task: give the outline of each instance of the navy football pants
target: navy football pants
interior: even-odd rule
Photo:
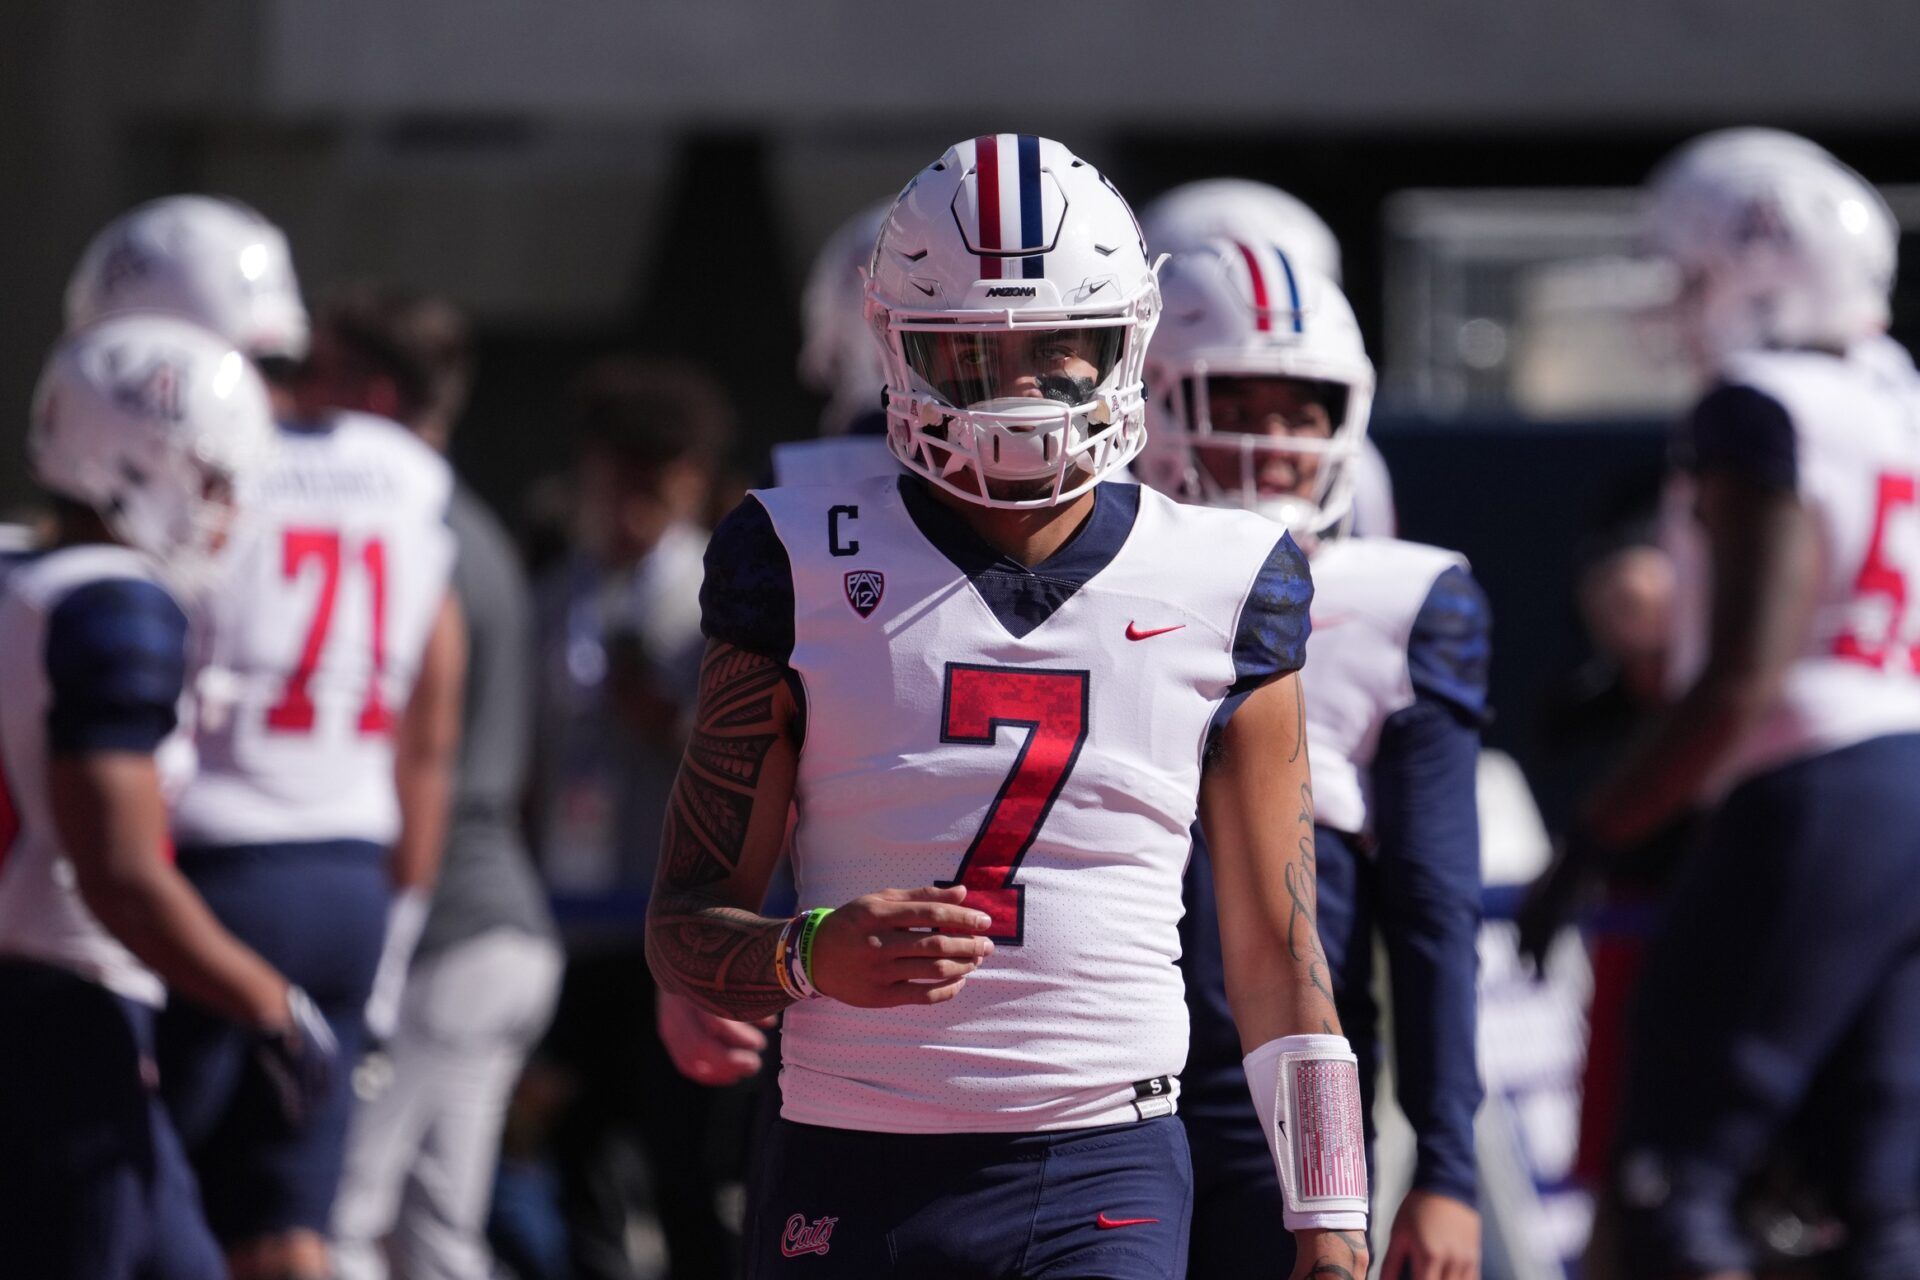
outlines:
[[[1615,1177],[1632,1274],[1659,1275],[1745,1266],[1749,1256],[1735,1207],[1743,1185],[1796,1115],[1811,1121],[1799,1135],[1851,1237],[1845,1274],[1872,1279],[1920,1276],[1920,734],[1879,738],[1774,769],[1736,787],[1712,819],[1676,891],[1642,973],[1630,1041]]]
[[[0,961],[0,1167],[0,1274],[44,1280],[225,1280],[226,1268],[202,1215],[198,1190],[176,1134],[151,1085],[152,1011],[60,968],[12,958]]]
[[[298,1131],[284,1123],[274,1091],[254,1057],[254,1033],[181,1001],[170,1006],[160,1020],[158,1042],[162,1091],[199,1176],[210,1224],[220,1241],[231,1244],[296,1228],[326,1233],[344,1159],[344,1142],[352,1104],[350,1075],[364,1045],[364,1010],[383,943],[389,891],[384,848],[362,840],[179,850],[179,865],[225,926],[308,992],[335,1032],[342,1052],[332,1094]]]
[[[758,1158],[745,1238],[748,1280],[790,1280],[801,1275],[846,1280],[1174,1280],[1184,1275],[1192,1185],[1184,1130],[1173,1116],[1128,1124],[1044,1133],[899,1135],[833,1129],[776,1121]]]

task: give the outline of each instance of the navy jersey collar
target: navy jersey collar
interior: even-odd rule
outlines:
[[[903,505],[921,534],[967,578],[978,595],[1010,635],[1021,639],[1043,623],[1118,555],[1139,515],[1139,485],[1108,482],[1096,486],[1094,509],[1064,545],[1036,566],[1028,567],[990,546],[958,514],[935,499],[921,481],[904,474],[897,481]]]

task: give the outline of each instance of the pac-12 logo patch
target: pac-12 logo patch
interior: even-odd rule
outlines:
[[[849,605],[863,618],[870,617],[882,601],[884,590],[884,576],[880,571],[866,570],[848,571],[844,576],[845,591]]]
[[[793,1258],[811,1254],[826,1255],[830,1250],[830,1238],[838,1219],[830,1216],[818,1218],[811,1223],[802,1215],[796,1213],[789,1218],[785,1226],[781,1246],[783,1256]]]

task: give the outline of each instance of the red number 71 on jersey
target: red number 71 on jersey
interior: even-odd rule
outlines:
[[[279,697],[266,713],[267,727],[278,732],[312,733],[317,714],[310,687],[328,638],[342,570],[343,539],[337,530],[288,528],[282,532],[282,575],[290,580],[300,577],[310,562],[318,565],[320,577],[315,609],[298,659]],[[358,733],[376,735],[392,732],[393,718],[385,703],[381,686],[385,670],[386,556],[383,543],[377,536],[363,543],[359,559],[366,570],[371,608],[371,680],[357,720]]]
[[[1088,734],[1088,673],[1083,670],[1039,670],[949,663],[946,668],[941,741],[993,746],[1002,726],[1028,726],[1029,733],[953,879],[941,885],[964,884],[968,889],[966,905],[989,913],[993,921],[987,935],[999,944],[1020,945],[1023,940],[1024,887],[1014,882],[1020,864],[1064,786]]]

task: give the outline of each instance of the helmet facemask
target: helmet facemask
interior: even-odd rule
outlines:
[[[867,317],[886,363],[888,447],[906,468],[939,489],[987,507],[1035,510],[1070,501],[1122,470],[1144,445],[1146,408],[1142,377],[1146,347],[1160,310],[1158,286],[1130,209],[1099,172],[1046,138],[993,134],[958,144],[914,180],[894,205],[875,245],[867,283]]]
[[[1344,533],[1351,518],[1355,477],[1352,464],[1361,451],[1370,404],[1371,387],[1268,371],[1225,371],[1198,360],[1156,394],[1167,430],[1158,430],[1145,470],[1153,470],[1152,482],[1184,501],[1257,511],[1301,536],[1320,539]],[[1320,408],[1318,413],[1289,412],[1278,434],[1271,425],[1281,414],[1262,415],[1260,420],[1230,419],[1217,406],[1239,407],[1244,397],[1258,398],[1265,394]]]
[[[1278,244],[1215,241],[1172,258],[1164,274],[1168,322],[1151,361],[1151,437],[1137,470],[1143,480],[1183,501],[1253,510],[1281,523],[1303,540],[1343,533],[1350,522],[1356,479],[1354,464],[1362,449],[1372,401],[1374,373],[1350,307],[1332,280],[1299,265]]]
[[[888,337],[895,377],[912,389],[907,397],[888,396],[889,440],[897,456],[912,470],[942,488],[983,505],[1024,508],[1052,506],[1078,496],[1131,461],[1144,443],[1144,393],[1140,385],[1138,352],[1152,323],[1125,314],[1096,319],[1076,317],[1067,322],[1010,317],[993,327],[895,322]]]

